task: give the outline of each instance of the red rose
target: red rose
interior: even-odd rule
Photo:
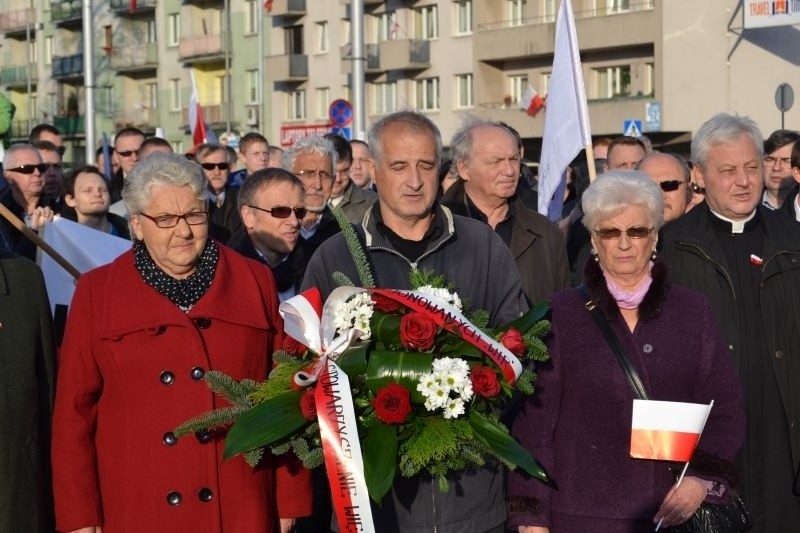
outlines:
[[[371,296],[375,309],[381,312],[388,313],[392,313],[397,311],[403,307],[400,303],[385,296],[377,293],[372,293]]]
[[[415,349],[421,351],[427,351],[433,347],[438,328],[432,319],[420,313],[415,312],[411,312],[402,316],[399,330],[401,343],[407,349]]]
[[[316,408],[314,396],[314,389],[309,387],[301,397],[300,402],[300,406],[303,417],[309,420],[316,420]]]
[[[470,370],[470,377],[475,394],[485,398],[493,397],[499,394],[501,387],[496,374],[494,370],[486,366],[476,366]]]
[[[285,335],[283,345],[283,350],[290,355],[298,356],[302,356],[307,351],[307,347],[292,337]]]
[[[526,349],[526,345],[520,332],[514,328],[510,328],[505,332],[499,338],[504,347],[505,347],[515,355],[519,357],[525,353]]]
[[[378,391],[373,403],[378,419],[387,424],[397,423],[398,424],[404,422],[407,415],[411,412],[410,397],[409,391],[403,386],[396,384],[390,384]]]

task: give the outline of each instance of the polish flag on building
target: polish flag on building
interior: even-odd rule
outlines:
[[[273,0],[266,0],[263,5],[265,10],[268,12],[270,12],[272,8],[273,2]]]
[[[206,129],[203,117],[202,109],[199,102],[194,72],[190,70],[192,86],[192,93],[190,99],[189,108],[188,112],[190,129],[193,136],[193,145],[196,146],[206,142]]]
[[[537,92],[530,84],[523,94],[520,101],[520,106],[529,116],[534,117],[545,105],[545,101]]]
[[[130,13],[134,13],[137,7],[137,0],[130,0]]]
[[[644,400],[636,399],[633,406],[630,457],[640,459],[663,460],[685,462],[690,460],[702,433],[713,403],[705,404]]]

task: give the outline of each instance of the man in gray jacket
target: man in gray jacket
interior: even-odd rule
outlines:
[[[410,289],[409,272],[413,269],[429,269],[445,276],[464,301],[489,313],[491,326],[501,325],[517,317],[527,309],[518,271],[508,248],[487,224],[455,215],[435,202],[438,188],[437,172],[442,158],[442,141],[438,129],[426,116],[410,111],[402,111],[384,117],[373,125],[369,133],[373,172],[378,191],[378,202],[368,210],[357,230],[373,269],[376,285],[380,287]],[[397,479],[379,507],[372,505],[376,530],[383,532],[426,531],[451,532],[503,532],[506,517],[505,502],[505,473],[503,467],[488,460],[486,466],[449,476],[450,490],[444,493],[427,475]],[[331,276],[337,270],[358,284],[358,275],[342,234],[338,234],[323,243],[309,262],[302,289],[317,286],[325,299],[336,286]]]

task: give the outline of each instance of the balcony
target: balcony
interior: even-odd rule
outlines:
[[[378,44],[366,44],[365,47],[366,62],[365,67],[365,73],[372,74],[384,72],[380,64],[380,50]],[[352,72],[353,57],[352,45],[346,45],[341,47],[342,73],[349,74]]]
[[[265,61],[265,68],[269,78],[275,82],[295,82],[306,81],[308,78],[308,56],[304,54],[286,54],[282,55],[276,55],[267,57]]]
[[[201,104],[203,120],[207,125],[218,124],[224,122],[222,115],[224,108],[224,104],[205,105]],[[187,106],[181,109],[181,117],[182,123],[185,127],[189,127],[189,110]]]
[[[371,8],[369,7],[380,5],[384,3],[384,0],[361,0],[365,8]],[[340,4],[350,6],[352,2],[351,0],[340,0]]]
[[[56,26],[63,27],[80,27],[82,24],[82,0],[70,0],[56,1],[51,1],[51,20]]]
[[[52,67],[52,77],[62,81],[79,81],[83,79],[83,53],[61,57],[54,57]]]
[[[593,9],[575,13],[576,25],[576,32],[579,37],[581,52],[610,49],[652,43],[662,31],[660,10],[656,10],[653,3],[645,1],[637,4],[631,3],[629,11],[606,14]],[[554,50],[555,28],[552,18],[542,17],[535,17],[516,22],[504,21],[478,25],[474,38],[473,53],[477,61],[490,62],[552,56]]]
[[[28,77],[30,75],[31,84],[36,84],[38,77],[38,72],[34,65],[31,65],[30,70],[25,66],[5,67],[0,70],[0,84],[9,88],[20,88],[27,87]]]
[[[216,33],[218,34],[198,35],[194,35],[181,38],[179,46],[179,58],[186,63],[213,62],[218,61],[224,57],[227,39],[225,33]]]
[[[115,129],[121,129],[127,127],[135,127],[144,131],[152,128],[154,125],[159,123],[158,118],[158,109],[152,109],[140,108],[131,110],[123,110],[114,114],[113,122]]]
[[[383,70],[398,70],[402,71],[415,70],[422,70],[430,67],[430,44],[428,40],[410,39],[399,39],[395,40],[386,40],[379,43],[379,51],[380,65]]]
[[[0,12],[0,32],[4,33],[6,37],[10,38],[25,39],[26,35],[26,28],[30,27],[32,32],[36,22],[34,10],[30,8],[13,11]]]
[[[19,140],[25,139],[26,143],[29,135],[30,129],[38,123],[37,119],[32,120],[30,126],[27,119],[20,119],[18,120],[13,120],[11,126],[11,130],[10,134],[12,139]]]
[[[222,7],[224,4],[224,0],[182,0],[182,5],[193,5],[202,7],[217,6]]]
[[[158,65],[157,48],[156,43],[149,43],[132,46],[124,43],[113,49],[110,63],[112,68],[116,70],[121,74],[134,74],[155,71]]]
[[[59,129],[63,136],[67,138],[85,134],[85,120],[83,115],[75,115],[77,116],[58,117],[54,117],[54,126]]]
[[[110,0],[110,10],[120,16],[134,16],[142,14],[154,13],[157,2],[156,0],[137,0],[135,9],[132,12],[130,8],[131,4],[131,0]]]
[[[306,6],[306,0],[273,0],[272,7],[269,13],[272,17],[300,17],[306,15],[307,11]]]

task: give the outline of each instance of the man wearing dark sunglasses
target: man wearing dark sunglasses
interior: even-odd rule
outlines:
[[[41,140],[31,144],[38,150],[43,163],[48,166],[43,175],[43,186],[41,203],[50,207],[54,212],[59,213],[64,205],[63,199],[61,195],[61,191],[63,184],[63,175],[62,158],[57,146],[49,141]]]
[[[645,157],[638,165],[636,169],[645,173],[660,186],[664,205],[664,223],[677,219],[685,213],[692,196],[692,189],[690,185],[690,171],[686,162],[677,156],[665,153],[653,152]]]
[[[124,178],[133,168],[138,161],[138,151],[145,139],[144,133],[136,127],[127,127],[118,131],[115,136],[112,157],[119,165],[119,169],[116,174],[112,177],[109,189],[112,204],[121,200],[121,194]]]
[[[42,192],[44,182],[43,175],[48,167],[44,164],[36,148],[29,144],[17,144],[11,146],[5,153],[3,160],[4,176],[9,185],[0,195],[0,202],[19,218],[24,221],[30,229],[37,231],[44,222],[52,220],[53,212],[50,208],[41,206]],[[34,260],[36,255],[36,246],[9,222],[0,216],[0,231],[11,250],[30,259]]]
[[[208,207],[210,218],[210,235],[225,243],[242,227],[237,205],[237,198],[238,188],[229,183],[230,165],[227,149],[223,145],[209,143],[198,146],[195,152],[196,161],[200,164],[208,181],[207,188],[209,194]]]

